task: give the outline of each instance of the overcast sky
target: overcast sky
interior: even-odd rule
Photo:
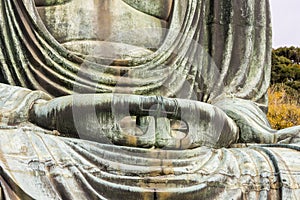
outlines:
[[[283,46],[295,46],[300,47],[300,0],[270,0],[272,14],[273,30],[273,47],[275,48]]]

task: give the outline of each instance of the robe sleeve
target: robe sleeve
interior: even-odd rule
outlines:
[[[260,109],[258,105],[250,101],[237,98],[226,98],[215,103],[215,105],[223,110],[229,117],[233,119],[239,128],[240,134],[239,142],[246,143],[275,143],[275,136],[276,130],[271,129],[271,127],[264,112]]]
[[[275,144],[273,143],[287,144],[300,143],[300,126],[296,126],[280,130],[276,130],[272,129],[265,114],[256,103],[250,101],[237,98],[225,98],[213,104],[218,107],[225,112],[228,116],[234,120],[239,129],[240,134],[238,142],[241,143],[256,143]]]
[[[18,124],[22,122],[28,122],[29,115],[29,111],[34,102],[38,100],[39,99],[43,99],[47,100],[51,99],[51,97],[45,93],[40,91],[31,91],[31,90],[15,86],[12,86],[0,83],[0,123],[2,124],[9,125],[13,125]]]

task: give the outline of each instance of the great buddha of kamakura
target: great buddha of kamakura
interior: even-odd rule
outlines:
[[[0,7],[0,82],[0,199],[297,199],[300,195],[300,165],[299,126],[281,130],[271,129],[265,114],[267,110],[267,93],[270,77],[271,43],[271,26],[268,0],[0,0]]]

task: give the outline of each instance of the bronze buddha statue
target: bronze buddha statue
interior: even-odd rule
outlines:
[[[259,199],[296,198],[300,189],[299,126],[281,130],[272,130],[265,116],[267,105],[267,90],[270,78],[271,34],[269,0],[217,0],[154,0],[148,1],[128,0],[4,0],[0,3],[1,12],[0,21],[0,66],[0,199],[212,199]]]

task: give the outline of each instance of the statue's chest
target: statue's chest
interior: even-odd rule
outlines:
[[[174,0],[139,0],[141,1],[133,0],[122,0],[126,3],[132,7],[142,12],[159,18],[165,20],[168,18],[170,13],[173,1]]]
[[[157,48],[160,44],[164,37],[165,31],[162,30],[167,26],[166,21],[161,19],[155,15],[161,14],[164,8],[163,4],[164,0],[149,0],[148,3],[141,3],[141,1],[126,0],[71,0],[59,1],[60,3],[55,5],[51,4],[41,3],[41,0],[35,0],[40,15],[44,23],[50,32],[59,42],[64,43],[72,41],[105,41],[129,44],[142,47]]]
[[[169,16],[172,5],[173,0],[144,0],[140,1],[132,0],[119,0],[124,2],[128,5],[137,10],[150,15],[166,20]],[[74,1],[80,2],[80,0],[60,0],[56,1],[38,0],[34,0],[35,4],[39,7],[48,6],[56,6],[66,4],[72,2],[76,2]],[[109,3],[112,0],[92,0],[97,4]]]

